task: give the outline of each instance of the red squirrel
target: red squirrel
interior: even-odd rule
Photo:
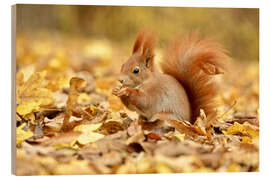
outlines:
[[[215,98],[217,94],[217,85],[213,78],[215,74],[220,74],[227,70],[227,64],[229,57],[226,50],[218,43],[209,38],[205,38],[201,39],[198,31],[194,31],[184,38],[176,37],[166,50],[160,65],[162,72],[159,71],[154,61],[154,51],[156,39],[154,33],[145,31],[141,31],[138,35],[134,43],[132,55],[121,67],[121,74],[119,80],[122,85],[113,89],[113,94],[121,98],[121,100],[128,109],[135,111],[149,122],[153,122],[157,120],[164,120],[168,119],[173,120],[187,121],[193,124],[200,113],[200,109],[203,109],[208,118],[214,118],[216,115],[216,103]]]

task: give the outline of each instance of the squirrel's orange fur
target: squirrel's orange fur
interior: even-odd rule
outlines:
[[[200,32],[196,31],[181,39],[180,37],[175,39],[167,49],[165,53],[163,61],[161,63],[161,67],[164,73],[168,74],[176,78],[182,85],[185,89],[189,99],[191,106],[192,111],[192,115],[191,119],[193,123],[200,114],[200,109],[203,109],[209,118],[215,116],[215,109],[217,105],[215,100],[218,90],[217,85],[213,78],[213,75],[221,73],[227,70],[227,66],[229,57],[226,54],[226,50],[219,44],[209,38],[200,39],[199,33]],[[214,72],[210,73],[204,71],[204,65],[207,66],[207,65],[213,68]]]
[[[199,114],[202,108],[208,117],[212,119],[215,115],[215,97],[217,93],[217,87],[215,81],[213,81],[213,76],[221,73],[226,70],[226,65],[229,58],[226,54],[226,52],[220,45],[209,38],[200,39],[198,31],[192,33],[182,39],[180,37],[176,38],[166,50],[163,60],[161,62],[161,67],[163,73],[159,72],[154,63],[154,54],[155,38],[154,34],[146,31],[141,31],[137,37],[133,49],[133,55],[123,65],[121,69],[121,75],[120,82],[124,85],[114,89],[113,93],[121,98],[122,102],[130,109],[136,111],[141,115],[145,117],[150,121],[167,118],[193,122]]]

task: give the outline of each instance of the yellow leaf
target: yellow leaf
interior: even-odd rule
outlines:
[[[259,136],[259,129],[256,127],[251,125],[247,122],[243,123],[245,124],[240,124],[236,122],[231,126],[229,127],[227,131],[223,131],[224,134],[229,135],[239,135],[248,136],[254,138],[258,138]]]
[[[84,133],[91,132],[96,130],[101,127],[102,123],[98,123],[96,124],[84,124],[76,126],[76,127],[72,130],[77,131]]]
[[[36,72],[30,76],[28,80],[26,82],[22,82],[22,78],[21,75],[18,76],[21,82],[20,81],[21,86],[17,87],[16,92],[16,98],[17,104],[19,104],[17,108],[17,112],[21,115],[25,115],[33,111],[34,111],[38,110],[40,106],[44,106],[52,104],[54,100],[54,96],[52,92],[51,91],[47,89],[42,87],[42,83],[46,74],[45,70],[42,72]]]
[[[91,132],[86,132],[88,133],[84,133],[77,138],[77,142],[83,145],[85,145],[89,143],[96,142],[98,140],[103,138],[105,136],[102,134]]]
[[[95,106],[91,105],[90,107],[91,113],[93,116],[97,114],[97,110]]]
[[[32,131],[28,130],[29,131],[24,131],[23,129],[26,125],[26,123],[23,123],[23,124],[18,127],[17,126],[16,133],[16,144],[19,145],[24,141],[29,138],[33,136],[33,135]]]
[[[57,149],[69,148],[72,147],[68,144],[61,143],[60,144],[56,144],[53,146],[56,150]]]
[[[175,132],[174,136],[181,141],[184,141],[185,135],[186,134],[176,133]]]
[[[235,163],[233,163],[227,168],[227,172],[240,172],[241,170],[241,166]]]
[[[36,118],[34,113],[32,112],[30,113],[29,113],[24,116],[23,115],[23,119],[29,121],[33,124],[37,123],[35,122]]]
[[[173,173],[173,172],[165,163],[161,162],[157,162],[156,164],[156,168],[155,166],[157,173]]]
[[[252,143],[252,139],[248,136],[243,136],[242,139],[243,140],[240,142],[245,143],[251,144]]]
[[[76,142],[80,143],[78,144],[86,145],[86,144],[94,142],[104,137],[104,135],[102,134],[96,133],[92,131],[94,131],[101,127],[102,123],[97,123],[99,124],[80,125],[75,127],[73,130],[76,131],[82,132],[82,134],[77,138]]]
[[[25,102],[20,105],[18,106],[17,107],[16,111],[21,115],[26,115],[32,112],[33,111],[38,111],[39,109],[39,105],[41,105],[37,102]]]

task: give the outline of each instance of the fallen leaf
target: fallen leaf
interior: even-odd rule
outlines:
[[[229,135],[239,135],[248,136],[254,138],[258,138],[259,136],[259,131],[258,127],[250,125],[248,122],[243,123],[245,124],[240,124],[236,122],[231,126],[229,127],[227,131],[223,131],[224,134]]]
[[[185,134],[178,133],[174,133],[173,136],[174,136],[181,141],[184,141],[185,135]]]
[[[181,121],[175,120],[169,120],[168,122],[174,127],[181,133],[183,133],[192,137],[196,137],[200,135],[210,137],[210,134],[204,132],[199,128],[195,126]]]
[[[32,112],[32,111],[36,111],[39,110],[40,106],[44,106],[52,104],[54,101],[54,97],[53,93],[49,90],[45,88],[42,87],[42,83],[46,74],[45,70],[42,72],[36,72],[25,82],[24,83],[20,82],[21,86],[17,87],[16,96],[16,100],[17,104],[19,104],[17,107],[17,112],[21,115],[25,115]]]
[[[82,115],[84,111],[82,109],[78,103],[78,96],[79,98],[78,88],[85,86],[86,82],[82,79],[77,77],[73,77],[70,81],[70,86],[68,99],[66,105],[66,114],[63,122],[62,129],[64,132],[68,131],[73,128],[72,124],[70,124],[70,117],[73,115]]]
[[[76,126],[76,127],[72,130],[77,131],[84,133],[90,132],[94,131],[98,129],[102,126],[102,123],[99,123],[95,124],[84,124]]]
[[[103,138],[104,136],[105,135],[98,133],[92,131],[94,131],[98,129],[102,124],[100,123],[98,124],[81,125],[75,127],[73,130],[76,131],[82,132],[82,133],[76,140],[79,144],[84,145],[88,144],[89,143],[96,142],[98,140]]]
[[[91,132],[87,132],[89,133],[84,133],[77,138],[77,142],[82,145],[85,145],[89,143],[96,142],[98,140],[103,138],[105,136],[102,134]]]
[[[81,134],[81,132],[78,132],[72,131],[70,132],[69,132],[61,134],[55,135],[57,136],[52,137],[45,141],[40,144],[43,146],[53,146],[59,144],[72,144],[72,142],[78,138]]]
[[[25,131],[23,129],[26,125],[26,123],[23,123],[23,124],[18,127],[17,126],[16,133],[16,142],[17,146],[19,145],[26,140],[34,135],[32,131],[29,130]]]
[[[150,132],[152,133],[148,133],[147,136],[149,138],[155,140],[161,140],[161,137],[157,134]]]
[[[103,123],[101,127],[100,128],[100,132],[104,132],[107,136],[107,134],[111,134],[115,133],[124,129],[123,124],[118,121],[116,121],[110,120],[110,121]]]

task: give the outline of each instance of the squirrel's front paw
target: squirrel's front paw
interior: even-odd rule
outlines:
[[[115,87],[112,91],[112,95],[113,94],[117,96],[118,96],[118,93],[122,87],[120,86]]]
[[[118,86],[114,88],[112,92],[112,94],[113,94],[119,97],[124,96],[128,96],[129,94],[128,88],[126,87],[125,87]]]

